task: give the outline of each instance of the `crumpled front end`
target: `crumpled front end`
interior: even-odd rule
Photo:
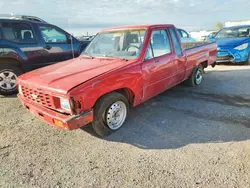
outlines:
[[[29,110],[29,111],[40,119],[48,124],[60,129],[72,130],[77,129],[83,126],[92,122],[93,120],[93,110],[91,109],[87,111],[79,112],[77,113],[72,105],[70,105],[70,109],[66,110],[60,105],[60,97],[54,95],[50,93],[46,92],[39,88],[32,88],[25,85],[19,85],[19,92],[18,97],[25,108]]]
[[[248,59],[249,53],[249,49],[241,50],[237,50],[233,48],[226,48],[221,47],[217,49],[217,57],[216,62],[219,63],[229,62],[234,63],[240,63],[244,62]]]

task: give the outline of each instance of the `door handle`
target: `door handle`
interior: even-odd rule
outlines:
[[[159,60],[155,60],[156,63],[161,62]]]
[[[53,47],[50,46],[46,46],[43,48],[49,50]]]

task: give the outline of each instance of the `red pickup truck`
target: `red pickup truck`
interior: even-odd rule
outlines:
[[[77,58],[43,68],[21,75],[17,80],[19,91],[18,97],[26,108],[43,121],[55,127],[63,129],[73,130],[90,123],[92,123],[93,128],[98,135],[103,136],[107,135],[121,128],[125,121],[129,111],[129,107],[137,105],[176,85],[181,82],[186,81],[189,85],[194,86],[199,85],[202,81],[204,68],[210,65],[215,65],[217,47],[215,43],[186,43],[182,45],[176,29],[173,25],[143,25],[139,26],[131,26],[108,29],[101,31],[94,39],[82,54]]]

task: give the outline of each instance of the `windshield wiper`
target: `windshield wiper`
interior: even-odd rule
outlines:
[[[125,61],[128,61],[128,59],[114,56],[108,54],[104,54],[103,57],[117,58]]]
[[[80,54],[91,58],[94,59],[95,57],[90,55],[90,54],[86,52],[82,52],[84,53]]]

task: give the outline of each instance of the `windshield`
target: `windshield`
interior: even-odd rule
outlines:
[[[110,57],[119,58],[134,59],[138,57],[141,51],[145,37],[146,33],[146,29],[142,29],[138,30],[139,29],[135,30],[113,31],[111,31],[100,33],[93,40],[82,54],[83,55],[88,55],[94,57]]]
[[[246,37],[250,37],[250,25],[249,27],[233,28],[225,28],[220,31],[216,36],[215,38],[235,38]]]

